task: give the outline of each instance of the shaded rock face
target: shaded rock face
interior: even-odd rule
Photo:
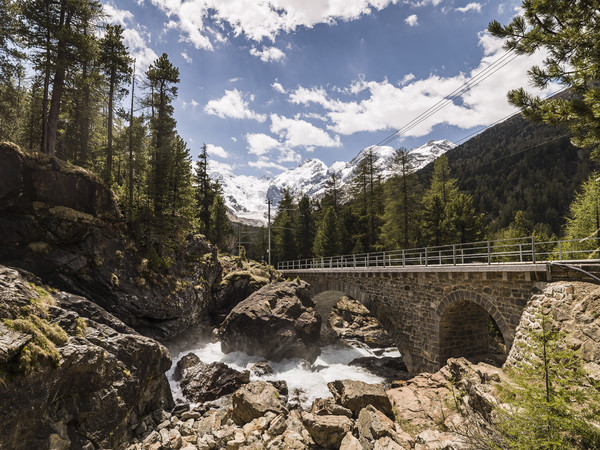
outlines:
[[[356,340],[362,342],[370,347],[375,348],[391,347],[395,346],[395,342],[383,329],[383,328],[376,318],[372,316],[369,310],[359,302],[344,295],[335,305],[331,310],[328,320],[329,327],[338,338],[346,340]]]
[[[214,400],[224,395],[231,394],[244,384],[250,382],[250,375],[249,371],[240,372],[220,362],[216,362],[209,364],[203,363],[194,353],[189,353],[182,358],[177,364],[174,375],[174,379],[179,382],[183,393],[187,399],[193,402],[204,402]]]
[[[220,329],[222,352],[242,351],[251,354],[258,355],[270,360],[277,361],[287,358],[302,358],[313,362],[321,352],[318,346],[321,322],[321,317],[314,309],[314,303],[309,296],[307,283],[299,281],[273,283],[265,286],[237,305],[226,318]]]
[[[51,293],[31,283],[38,281],[32,276],[0,265],[0,346],[2,358],[0,362],[0,448],[22,449],[79,448],[113,448],[131,439],[133,434],[130,422],[157,409],[171,408],[173,404],[169,386],[164,373],[171,365],[169,351],[156,341],[138,334],[119,320],[88,300],[63,292]]]
[[[0,142],[0,263],[25,269],[38,275],[44,282],[92,300],[140,332],[156,338],[168,338],[199,322],[204,318],[211,295],[211,290],[221,271],[215,250],[204,239],[190,235],[183,238],[179,246],[167,256],[172,263],[167,272],[159,273],[149,268],[149,263],[129,240],[113,194],[101,181],[83,169],[68,164],[48,155],[24,153],[12,144]]]

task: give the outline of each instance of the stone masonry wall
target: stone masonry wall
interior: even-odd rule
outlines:
[[[467,349],[470,341],[473,346],[481,345],[483,325],[474,325],[472,321],[483,322],[487,331],[487,316],[473,305],[478,305],[494,319],[503,335],[508,350],[511,347],[522,312],[533,292],[540,289],[530,272],[403,272],[387,271],[373,272],[347,271],[308,272],[289,274],[300,277],[310,283],[313,295],[329,290],[341,291],[353,297],[365,305],[395,339],[410,372],[437,371],[450,355],[456,356]],[[461,308],[451,306],[461,304],[467,307],[467,314],[461,314]]]

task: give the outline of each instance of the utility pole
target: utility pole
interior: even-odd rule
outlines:
[[[270,267],[271,263],[271,201],[268,197],[267,199],[268,207],[268,264]]]

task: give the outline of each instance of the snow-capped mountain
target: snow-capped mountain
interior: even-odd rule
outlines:
[[[327,181],[334,173],[339,178],[341,190],[348,185],[353,176],[354,171],[370,149],[377,155],[377,163],[380,168],[384,180],[395,174],[392,162],[395,149],[385,146],[372,146],[361,150],[357,156],[348,162],[335,161],[330,167],[318,159],[308,159],[295,168],[284,172],[272,178],[266,177],[258,178],[251,176],[237,176],[231,173],[220,173],[214,169],[210,171],[211,178],[219,181],[223,189],[225,202],[231,211],[238,219],[257,225],[266,223],[267,217],[267,197],[272,201],[272,215],[280,199],[282,190],[286,187],[296,194],[304,193],[313,198],[318,199],[324,195]],[[410,151],[415,158],[415,170],[422,168],[447,151],[456,146],[447,140],[429,141],[429,142]]]

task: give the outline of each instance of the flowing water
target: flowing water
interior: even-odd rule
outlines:
[[[339,344],[322,347],[322,353],[312,365],[301,359],[288,359],[278,362],[267,361],[273,369],[273,374],[264,376],[251,375],[251,381],[262,379],[266,381],[273,380],[285,380],[288,386],[290,401],[299,403],[304,409],[308,408],[316,398],[323,398],[331,396],[326,384],[332,381],[342,379],[350,379],[373,383],[379,383],[385,380],[381,377],[376,375],[361,367],[347,365],[354,359],[364,357],[400,357],[398,350],[394,348],[373,350],[358,343],[351,343],[347,345]],[[265,360],[261,357],[249,355],[241,352],[223,353],[219,342],[210,342],[204,337],[199,337],[183,343],[169,345],[173,358],[173,365],[167,373],[174,399],[178,402],[188,402],[183,396],[178,383],[172,379],[176,364],[182,357],[191,352],[196,354],[203,362],[208,364],[220,361],[237,370],[249,370],[254,363]]]

